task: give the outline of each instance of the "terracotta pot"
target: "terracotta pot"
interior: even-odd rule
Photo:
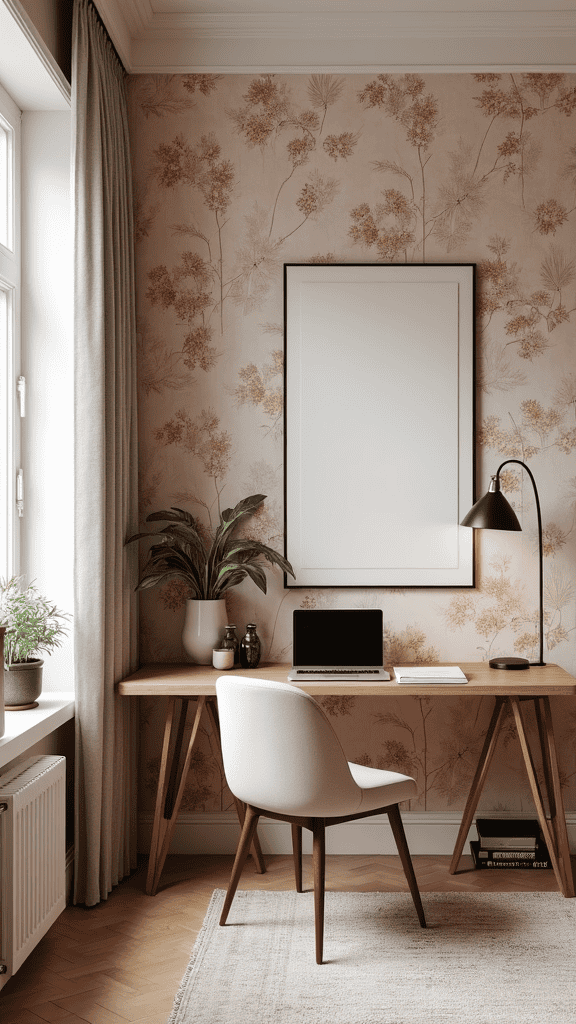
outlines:
[[[18,708],[24,709],[36,706],[38,697],[42,690],[42,669],[44,663],[42,659],[16,663],[4,667],[4,705],[7,710]]]
[[[225,598],[214,600],[187,600],[182,641],[184,649],[193,663],[205,665],[212,665],[212,652],[214,648],[219,648],[227,622],[227,616]]]

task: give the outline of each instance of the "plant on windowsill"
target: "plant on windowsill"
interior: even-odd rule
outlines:
[[[39,657],[40,653],[51,653],[60,646],[69,629],[68,621],[71,616],[61,611],[40,594],[33,582],[24,588],[22,576],[14,576],[7,580],[0,578],[0,624],[5,626],[4,647],[4,705],[7,710],[22,710],[36,706],[37,698],[41,692],[43,659]]]
[[[176,579],[183,580],[189,589],[190,598],[186,603],[186,615],[182,645],[193,661],[202,664],[211,664],[212,650],[218,643],[226,623],[225,592],[248,577],[266,594],[267,584],[263,561],[278,565],[285,572],[295,576],[291,564],[272,548],[253,539],[235,537],[238,526],[255,512],[265,499],[266,495],[256,494],[242,500],[232,509],[221,511],[219,524],[213,536],[209,536],[190,513],[178,508],[150,513],[145,522],[169,522],[156,533],[139,533],[128,539],[126,543],[153,537],[158,541],[150,550],[137,590],[149,589]]]

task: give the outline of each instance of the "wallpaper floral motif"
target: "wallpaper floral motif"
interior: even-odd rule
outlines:
[[[283,551],[283,262],[474,262],[477,267],[477,481],[481,494],[501,461],[511,457],[528,462],[537,480],[542,506],[545,554],[545,657],[576,674],[575,564],[576,560],[576,75],[491,73],[467,75],[192,75],[134,76],[129,82],[136,203],[139,352],[141,516],[174,505],[189,509],[210,530],[222,508],[258,491],[268,497],[246,532]],[[537,647],[537,544],[533,489],[519,467],[509,465],[501,475],[503,487],[524,526],[521,535],[479,534],[475,590],[284,590],[281,576],[270,570],[266,597],[249,580],[228,593],[229,621],[258,623],[266,661],[290,660],[291,612],[296,607],[382,607],[387,662],[484,659],[502,652],[534,658]],[[420,783],[415,809],[461,808],[491,713],[490,700],[455,698],[328,698],[324,702],[351,760],[408,770]],[[184,661],[180,639],[186,590],[173,582],[141,597],[142,661]],[[508,720],[483,798],[483,808],[532,808],[513,723]],[[184,809],[217,810],[231,806],[209,728],[205,725],[184,801]],[[576,709],[570,700],[554,702],[566,806],[576,809]],[[150,810],[158,770],[162,708],[142,701],[142,805]]]

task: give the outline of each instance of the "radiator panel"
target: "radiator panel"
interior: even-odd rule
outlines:
[[[0,972],[0,989],[19,968],[65,907],[66,901],[65,872],[65,801],[66,797],[65,758],[61,756],[43,755],[22,762],[0,777],[0,805],[6,808],[0,815]]]

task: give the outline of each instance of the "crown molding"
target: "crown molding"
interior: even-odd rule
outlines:
[[[341,11],[328,15],[318,12],[307,13],[259,14],[153,14],[139,37],[150,39],[168,39],[184,35],[190,38],[297,38],[304,39],[310,36],[332,39],[351,38],[393,38],[414,37],[435,39],[444,37],[469,39],[514,36],[523,39],[560,37],[569,34],[576,39],[576,11],[555,11],[545,15],[541,12],[525,12],[520,21],[516,13],[505,11],[491,12],[488,19],[485,13],[463,12],[406,11],[355,13]]]
[[[0,83],[21,110],[69,110],[71,102],[71,87],[28,15],[18,0],[0,0]]]
[[[506,0],[505,11],[497,0],[366,0],[359,12],[350,1],[344,11],[342,0],[238,0],[213,0],[214,13],[197,12],[198,0],[99,0],[97,6],[128,71],[132,73],[179,73],[192,72],[233,73],[342,71],[346,72],[403,71],[553,70],[576,71],[576,2],[547,12],[541,0]],[[251,8],[247,13],[238,10],[243,6]]]

